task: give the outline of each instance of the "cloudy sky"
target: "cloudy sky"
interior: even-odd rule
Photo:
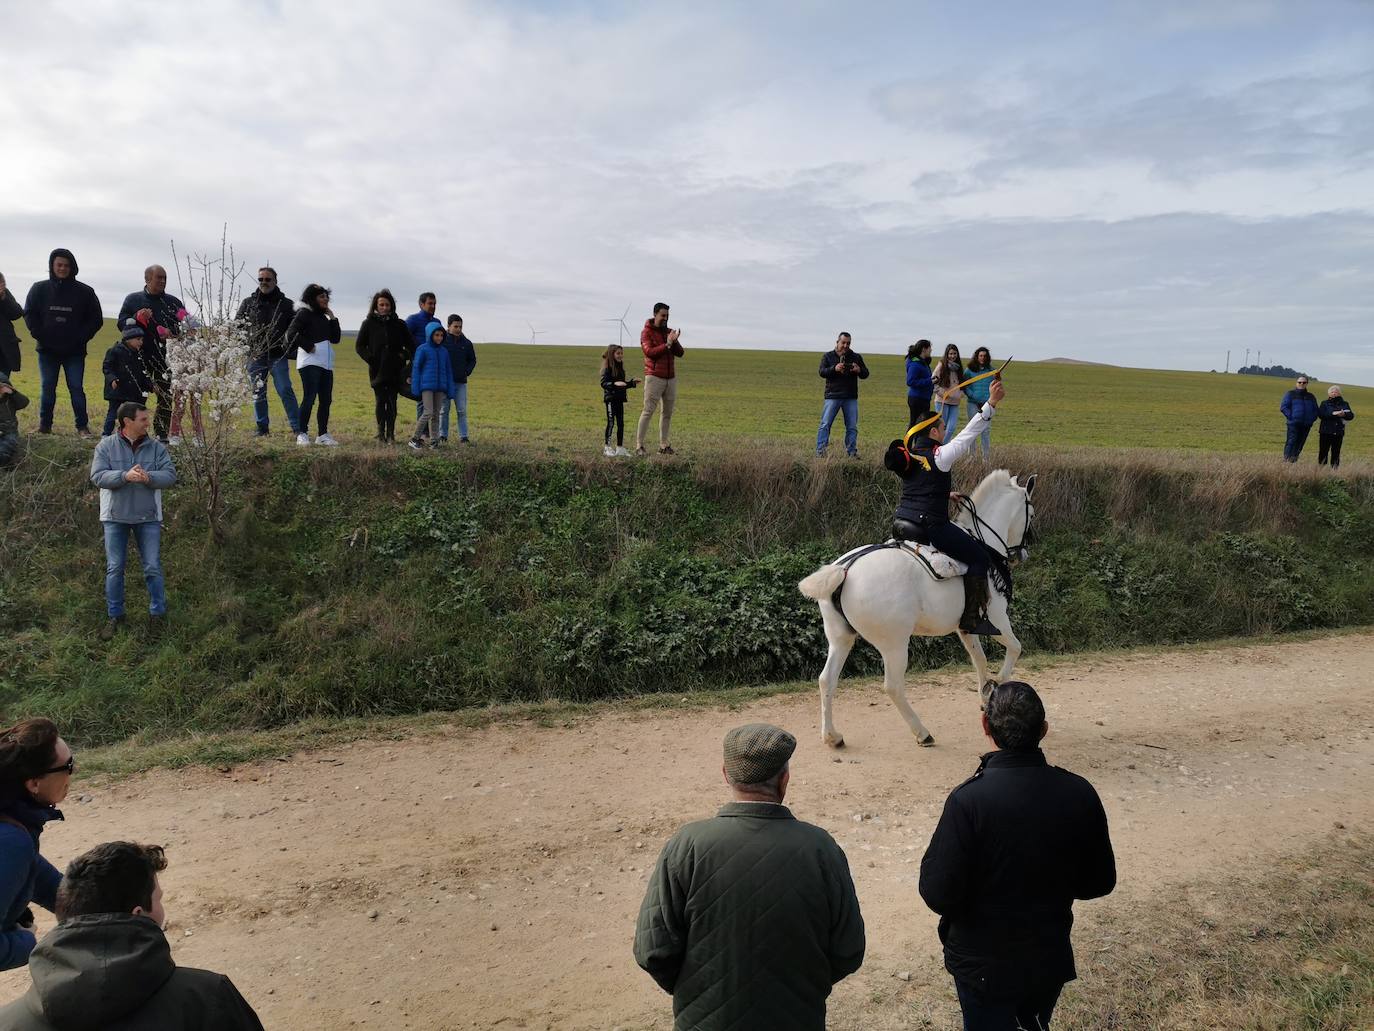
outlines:
[[[1065,356],[1143,366],[1201,369],[1241,364],[1246,350],[1329,378],[1374,383],[1374,2],[1349,0],[982,4],[515,2],[358,4],[285,0],[177,4],[92,0],[67,5],[0,0],[6,52],[0,70],[5,158],[0,164],[0,269],[16,287],[40,277],[52,246],[70,247],[111,315],[151,260],[167,264],[171,237],[185,250],[217,245],[222,223],[250,268],[270,260],[294,293],[311,279],[330,285],[345,325],[358,321],[373,288],[391,286],[407,311],[420,289],[433,289],[478,340],[529,340],[532,322],[542,343],[602,344],[625,306],[636,329],[655,300],[669,300],[687,345],[821,349],[848,328],[859,350],[897,352],[919,336],[1030,358]]]

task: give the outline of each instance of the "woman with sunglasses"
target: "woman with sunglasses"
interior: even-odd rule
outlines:
[[[39,840],[46,822],[64,818],[56,806],[66,798],[75,766],[73,753],[51,720],[28,719],[0,732],[0,918],[0,970],[25,966],[36,943],[32,901],[52,912],[62,875],[40,854]]]

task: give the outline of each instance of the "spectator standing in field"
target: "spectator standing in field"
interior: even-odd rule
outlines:
[[[453,376],[453,392],[449,398],[455,408],[461,443],[470,444],[467,415],[467,382],[477,363],[474,344],[463,333],[463,321],[460,315],[451,314],[447,321],[448,328],[444,343],[445,349],[448,353]],[[449,405],[446,401],[443,409],[440,430],[440,440],[446,442],[449,435]]]
[[[412,364],[411,377],[411,388],[420,399],[420,410],[409,444],[414,451],[424,447],[421,440],[422,430],[427,430],[431,449],[439,447],[440,412],[447,402],[448,395],[452,388],[453,375],[448,352],[444,347],[445,329],[438,321],[432,321],[428,327],[427,340],[416,353]]]
[[[1319,450],[1318,465],[1326,465],[1329,457],[1330,466],[1334,469],[1339,467],[1342,444],[1347,422],[1351,421],[1355,417],[1352,409],[1342,396],[1341,387],[1333,385],[1328,389],[1327,398],[1319,407],[1318,412],[1320,421],[1319,434]]]
[[[650,879],[637,922],[634,949],[635,960],[672,997],[676,1030],[747,1029],[751,1031],[822,1031],[831,987],[861,967],[865,950],[864,924],[844,852],[825,830],[796,819],[784,804],[796,742],[790,733],[768,724],[750,724],[731,730],[725,735],[723,773],[733,797],[713,818],[686,825],[665,845]]]
[[[35,945],[35,920],[29,905],[34,902],[51,911],[56,911],[56,895],[62,876],[39,852],[40,837],[47,822],[64,819],[57,807],[66,797],[74,767],[72,752],[50,719],[28,719],[0,732],[0,905],[3,909],[3,923],[0,927],[0,969],[8,970],[25,965]]]
[[[638,385],[638,380],[627,377],[624,365],[624,350],[620,345],[612,345],[602,355],[600,378],[606,414],[603,454],[608,457],[626,456],[630,453],[624,448],[624,408],[627,398],[627,390]],[[611,445],[611,435],[614,428],[616,438],[615,445]]]
[[[227,976],[174,964],[164,930],[166,915],[158,876],[168,865],[162,847],[119,841],[98,845],[71,862],[57,894],[58,926],[34,949],[29,965],[33,982],[25,995],[0,1010],[0,1031],[131,1031],[150,1028],[159,1031],[261,1031],[261,1022]]]
[[[10,381],[7,373],[0,372],[0,467],[6,466],[14,462],[19,452],[20,446],[19,428],[17,412],[29,405],[29,398],[15,389]]]
[[[331,294],[328,288],[311,283],[305,290],[286,336],[287,343],[295,353],[298,373],[302,382],[303,391],[299,419],[298,446],[309,446],[311,441],[308,431],[311,413],[318,399],[316,446],[337,446],[337,442],[328,432],[334,373],[334,348],[341,339],[340,326],[329,305]]]
[[[980,724],[994,750],[982,756],[975,774],[950,794],[921,864],[919,891],[928,906],[940,915],[939,930],[947,970],[953,975],[967,1031],[1008,1031],[1014,1027],[1046,1030],[1063,984],[1076,978],[1070,935],[1073,900],[1103,897],[1116,887],[1116,871],[1105,811],[1095,789],[1083,778],[1048,764],[1039,744],[1049,730],[1042,702],[1029,684],[1013,680],[991,688]]]
[[[22,362],[18,336],[12,323],[23,318],[23,308],[9,290],[4,276],[0,273],[0,373],[8,377],[21,369]]]
[[[1286,436],[1284,456],[1286,462],[1296,463],[1304,446],[1312,426],[1318,419],[1318,404],[1315,397],[1308,389],[1309,378],[1304,375],[1297,378],[1295,388],[1286,392],[1281,402],[1280,409],[1286,420]]]
[[[646,455],[645,439],[652,415],[661,404],[658,454],[676,454],[670,443],[670,426],[677,395],[677,380],[675,370],[675,359],[684,355],[680,341],[681,329],[669,329],[667,325],[670,312],[669,304],[658,302],[654,305],[652,317],[646,321],[641,333],[641,347],[645,358],[644,401],[636,432],[636,455]]]
[[[843,413],[845,425],[845,448],[850,458],[857,458],[858,412],[858,380],[869,378],[869,371],[861,356],[851,348],[851,334],[842,331],[838,336],[834,349],[823,355],[820,362],[819,375],[825,381],[823,407],[816,442],[816,454],[821,457],[826,453],[831,427],[838,413]]]
[[[928,340],[922,338],[908,349],[905,365],[909,414],[908,428],[920,421],[921,415],[930,409],[933,390],[933,379],[930,367],[932,343]]]
[[[992,381],[990,377],[966,386],[963,391],[966,402],[966,419],[971,422],[988,400]],[[992,369],[992,361],[989,349],[985,347],[978,347],[974,352],[965,371],[965,378],[971,378]],[[979,437],[984,458],[990,457],[990,441],[991,423],[986,421]]]
[[[933,383],[933,401],[940,415],[945,439],[950,439],[957,429],[959,418],[959,404],[964,394],[958,387],[964,378],[963,367],[958,348],[953,344],[948,344],[942,358],[936,365],[932,373]]]
[[[103,314],[98,297],[90,287],[77,279],[79,268],[71,250],[59,247],[50,253],[48,278],[32,284],[26,299],[24,313],[26,325],[36,344],[40,376],[39,433],[51,433],[56,403],[56,392],[59,373],[65,378],[72,406],[77,435],[91,437],[84,388],[84,368],[88,344],[103,327]]]
[[[256,436],[264,437],[270,434],[270,420],[267,393],[267,382],[270,377],[293,435],[299,434],[303,428],[299,422],[299,409],[290,373],[286,335],[293,319],[293,304],[279,288],[277,272],[272,268],[264,265],[257,273],[257,289],[242,300],[235,318],[248,326],[250,356],[248,369],[254,389]]]
[[[412,337],[413,344],[411,352],[412,357],[426,341],[426,327],[436,319],[437,297],[433,292],[425,291],[418,296],[419,310],[406,318],[405,323]],[[416,401],[416,414],[418,419],[422,414],[423,406],[419,396],[419,391],[411,389]]]
[[[148,395],[153,389],[153,382],[143,361],[142,351],[146,339],[144,329],[132,320],[122,331],[121,339],[107,350],[102,363],[104,382],[104,397],[109,403],[101,436],[108,436],[114,432],[117,409],[128,401],[144,407]]]
[[[118,326],[125,327],[131,318],[145,329],[145,344],[141,353],[143,361],[153,381],[157,402],[153,423],[153,434],[162,442],[167,443],[174,405],[167,353],[168,339],[181,333],[186,310],[180,299],[166,292],[167,272],[161,265],[151,265],[144,270],[144,290],[129,294],[124,301],[118,316]]]
[[[102,640],[111,640],[125,619],[125,573],[130,533],[136,540],[149,597],[150,631],[159,634],[166,611],[165,583],[160,556],[162,518],[162,491],[176,484],[176,472],[166,446],[149,435],[150,419],[147,407],[128,401],[117,410],[117,431],[98,442],[91,462],[90,481],[100,489],[99,517],[103,528],[107,563],[105,585],[107,620],[100,634]]]
[[[397,312],[394,297],[388,289],[382,289],[373,295],[368,314],[358,332],[355,345],[356,354],[368,365],[370,384],[374,392],[378,442],[394,443],[399,393],[405,388],[407,370],[413,348],[413,339]]]

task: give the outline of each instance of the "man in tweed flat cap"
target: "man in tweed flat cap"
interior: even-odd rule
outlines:
[[[734,799],[712,818],[685,825],[665,846],[652,876],[638,919],[634,947],[636,961],[673,999],[676,1031],[749,1028],[753,1031],[824,1031],[827,998],[833,985],[861,967],[865,949],[864,925],[845,855],[827,831],[796,819],[784,804],[796,739],[785,730],[766,724],[749,724],[729,731],[724,740],[722,773]]]

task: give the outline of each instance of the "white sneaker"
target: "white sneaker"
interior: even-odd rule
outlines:
[[[204,447],[204,442],[199,438],[191,438],[191,445],[196,448],[200,448]]]
[[[167,442],[169,446],[180,446],[183,442],[183,438],[179,435],[173,435],[168,438]]]
[[[304,432],[301,432],[296,435],[296,444],[299,446],[308,446],[312,443],[309,434]]]
[[[606,445],[603,449],[603,455],[607,457],[616,457],[617,452],[614,446]]]
[[[338,446],[338,442],[327,433],[317,436],[314,442],[317,445],[334,447]]]
[[[624,446],[619,446],[615,448],[614,453],[616,457],[629,457],[630,453]]]

